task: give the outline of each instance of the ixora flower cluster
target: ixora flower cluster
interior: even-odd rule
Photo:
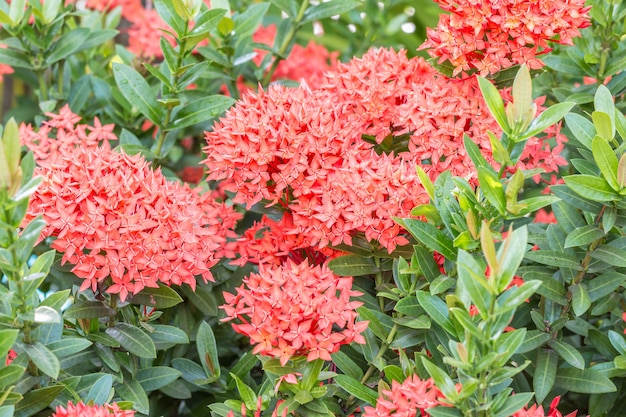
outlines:
[[[537,56],[551,51],[548,41],[571,45],[572,38],[580,35],[579,30],[590,25],[588,12],[591,7],[585,7],[585,0],[491,0],[487,1],[465,0],[436,0],[440,7],[451,14],[441,14],[438,26],[434,29],[427,29],[428,40],[422,44],[421,49],[426,49],[432,57],[438,58],[439,63],[449,62],[454,68],[453,75],[477,70],[482,75],[493,74],[503,69],[519,64],[525,63],[532,69],[542,68],[543,64]]]
[[[123,410],[116,404],[92,405],[87,405],[82,402],[80,402],[74,405],[70,402],[66,407],[58,406],[52,416],[53,417],[135,417],[135,410]]]
[[[227,313],[224,321],[237,320],[241,322],[231,324],[234,330],[250,338],[251,344],[256,344],[252,352],[279,358],[283,366],[294,356],[305,356],[309,362],[316,359],[331,360],[331,354],[339,350],[341,345],[353,343],[365,344],[365,340],[361,334],[367,327],[368,321],[355,321],[358,316],[356,309],[363,303],[354,301],[350,301],[350,297],[362,294],[352,290],[352,277],[336,277],[326,265],[312,266],[307,261],[297,264],[289,259],[285,264],[278,266],[260,266],[259,273],[252,273],[236,291],[236,294],[224,293],[226,304],[221,307]]]
[[[422,380],[416,375],[412,375],[403,382],[392,381],[392,386],[390,390],[383,390],[381,395],[376,402],[376,407],[365,407],[363,417],[386,417],[390,416],[403,417],[428,416],[427,409],[440,405],[443,395],[435,385],[433,379]]]
[[[412,208],[429,200],[414,170],[419,163],[432,177],[445,170],[470,179],[476,178],[474,168],[462,145],[464,134],[473,138],[489,159],[491,152],[487,131],[500,132],[498,125],[489,114],[475,79],[459,81],[442,76],[422,58],[408,59],[404,52],[380,49],[369,51],[365,56],[337,66],[336,71],[328,72],[321,88],[311,90],[306,84],[293,90],[275,84],[266,91],[246,94],[207,134],[206,161],[210,180],[228,180],[224,188],[235,193],[234,201],[250,207],[264,199],[267,205],[279,205],[292,216],[284,233],[302,238],[301,247],[321,248],[343,244],[351,245],[354,235],[361,235],[390,252],[408,242],[392,217],[408,217]],[[564,138],[557,136],[558,147],[551,149],[546,140],[531,138],[520,162],[526,169],[540,167],[549,172],[557,170],[564,161],[558,155]]]
[[[104,290],[125,300],[129,294],[136,294],[145,287],[156,287],[158,283],[195,286],[197,274],[208,280],[213,280],[210,268],[224,256],[233,257],[235,244],[228,240],[234,237],[233,227],[240,217],[231,207],[213,201],[186,186],[167,180],[159,170],[155,171],[140,155],[131,156],[111,149],[107,141],[113,139],[110,126],[91,127],[79,124],[77,116],[66,108],[58,115],[47,115],[51,118],[38,132],[27,126],[22,126],[22,139],[27,147],[32,150],[38,163],[37,174],[43,176],[43,183],[32,197],[26,222],[40,214],[47,223],[41,238],[54,237],[50,246],[63,254],[62,261],[74,264],[73,272],[84,280],[81,289]],[[53,133],[57,140],[49,139]]]

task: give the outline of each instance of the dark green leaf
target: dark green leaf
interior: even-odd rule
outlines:
[[[169,384],[179,378],[182,374],[180,371],[170,367],[164,366],[155,366],[152,367],[140,369],[137,373],[136,379],[147,393],[148,392],[159,389]]]
[[[221,374],[221,372],[215,337],[209,324],[203,321],[201,321],[196,337],[197,349],[200,361],[207,376],[210,380],[215,380],[219,378]]]
[[[0,63],[7,65],[13,68],[20,68],[31,69],[33,68],[30,62],[28,55],[8,48],[0,48]]]
[[[33,415],[42,410],[55,400],[58,395],[65,389],[65,385],[52,385],[46,387],[32,390],[24,394],[24,398],[15,406],[15,412],[14,417],[28,417]]]
[[[560,369],[555,381],[555,385],[561,388],[572,392],[593,394],[594,393],[604,393],[616,391],[616,387],[610,379],[599,372],[589,369],[581,370],[573,368],[566,368],[564,369]]]
[[[118,384],[114,387],[116,392],[123,400],[133,402],[133,409],[134,409],[143,414],[149,414],[149,401],[145,392],[137,380],[125,380],[123,384]]]
[[[449,311],[447,306],[443,300],[437,296],[433,296],[426,292],[422,291],[417,291],[417,297],[421,305],[428,313],[431,319],[433,320],[453,336],[456,336],[456,331],[449,317]]]
[[[378,311],[370,310],[365,307],[361,307],[357,309],[357,310],[362,321],[370,321],[368,326],[377,337],[384,341],[386,340],[393,327],[393,322],[389,316]]]
[[[153,341],[144,331],[139,328],[126,323],[119,323],[112,327],[106,329],[106,333],[120,343],[120,345],[131,353],[142,358],[156,358],[156,349]]]
[[[591,257],[614,266],[621,267],[626,267],[626,250],[620,249],[612,246],[606,245],[599,245],[595,250],[590,253]]]
[[[591,301],[588,294],[585,284],[574,284],[569,287],[569,291],[571,292],[572,296],[572,308],[576,316],[580,316],[588,310],[591,305]]]
[[[262,22],[263,18],[269,7],[269,3],[264,3],[260,3],[249,5],[244,12],[234,17],[235,28],[234,29],[236,35],[242,37],[248,36],[252,34]]]
[[[96,404],[100,405],[104,404],[108,400],[110,396],[113,383],[113,379],[112,375],[106,374],[99,377],[91,386],[85,398],[86,402],[92,401]]]
[[[585,369],[585,362],[583,357],[577,349],[569,344],[565,342],[553,339],[548,342],[548,343],[551,348],[564,360],[569,364],[574,367],[580,369]]]
[[[95,318],[114,316],[117,312],[100,301],[89,301],[81,300],[69,307],[63,314],[65,319],[88,319]]]
[[[342,276],[358,276],[374,274],[380,271],[374,262],[372,258],[368,258],[355,255],[343,255],[345,256],[340,256],[331,260],[328,265],[331,270],[337,275]]]
[[[154,307],[158,309],[163,309],[172,307],[182,302],[183,300],[181,296],[173,289],[165,285],[160,284],[158,288],[145,287],[142,291],[132,296],[129,300],[132,304],[135,304]]]
[[[551,390],[555,382],[557,372],[558,356],[555,351],[548,349],[542,349],[537,351],[537,355],[535,372],[533,380],[533,387],[537,402],[540,403],[545,399]]]
[[[626,281],[626,275],[617,272],[611,271],[596,277],[588,282],[587,287],[590,300],[594,302],[612,293]]]
[[[375,405],[378,396],[376,392],[370,388],[363,384],[358,380],[351,377],[347,375],[337,375],[335,378],[335,382],[348,393],[363,401],[372,405]]]
[[[47,347],[53,354],[59,358],[62,358],[81,351],[86,349],[93,344],[92,342],[86,339],[78,337],[64,337],[63,339],[48,344]]]
[[[532,393],[517,393],[514,395],[509,396],[503,406],[494,413],[494,417],[509,417],[513,415],[528,403],[532,398],[534,394]]]
[[[525,257],[529,260],[542,264],[562,268],[568,268],[576,270],[583,270],[577,258],[572,255],[569,255],[558,251],[548,250],[538,250],[536,251],[531,251],[526,253]]]
[[[58,358],[45,346],[41,342],[36,342],[32,344],[23,344],[22,346],[27,355],[40,371],[53,378],[57,378],[60,371],[60,363]]]
[[[592,122],[580,115],[575,113],[570,113],[565,116],[566,125],[572,132],[577,140],[590,151],[592,148],[592,141],[595,134],[595,129]]]
[[[594,225],[587,225],[582,227],[577,228],[567,235],[565,242],[565,248],[573,247],[578,246],[584,246],[589,244],[603,237],[605,232]]]
[[[421,242],[430,249],[438,252],[448,259],[455,261],[457,256],[453,242],[444,232],[432,225],[415,219],[403,219],[401,225],[407,229],[417,240]]]
[[[213,96],[204,97],[183,105],[176,115],[174,120],[169,128],[184,128],[201,122],[205,122],[219,116],[235,102],[232,98],[220,95],[211,95]]]

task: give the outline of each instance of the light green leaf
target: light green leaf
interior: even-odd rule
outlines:
[[[247,410],[255,410],[257,401],[257,396],[253,389],[247,385],[236,375],[231,373],[230,376],[235,380],[238,392],[240,397],[246,406]]]
[[[509,417],[513,415],[528,403],[532,398],[534,394],[532,393],[517,393],[514,395],[509,396],[501,408],[500,408],[494,413],[494,417]]]
[[[232,98],[220,95],[213,95],[195,100],[180,107],[180,108],[169,128],[184,128],[199,123],[208,121],[219,116],[235,102]]]
[[[491,113],[502,130],[507,134],[511,134],[511,129],[508,124],[502,97],[496,87],[489,81],[485,78],[478,76],[479,87],[487,105]]]
[[[176,12],[173,2],[170,0],[154,0],[154,6],[157,12],[163,21],[174,30],[176,34],[181,38],[186,28],[186,24],[182,17]]]
[[[434,364],[424,357],[421,357],[423,365],[428,373],[433,379],[436,386],[440,389],[444,396],[452,401],[458,396],[455,385],[448,373],[443,370]]]
[[[575,138],[584,146],[589,150],[593,149],[592,148],[592,140],[595,135],[595,129],[593,123],[584,117],[576,113],[568,113],[565,117],[566,125],[572,132]]]
[[[377,400],[378,395],[375,391],[363,384],[358,380],[351,377],[347,375],[337,375],[334,379],[337,384],[347,392],[352,395],[361,400],[372,405],[375,405]]]
[[[77,28],[63,35],[51,48],[46,57],[46,64],[51,65],[68,57],[79,49],[88,37],[90,32],[90,30],[86,28]]]
[[[393,327],[393,322],[389,316],[378,311],[370,310],[365,307],[359,307],[357,311],[361,320],[365,321],[369,321],[368,326],[377,337],[384,341],[386,340],[391,331]]]
[[[4,358],[8,353],[13,346],[16,341],[19,334],[19,330],[15,329],[4,329],[0,331],[0,357]]]
[[[262,22],[264,16],[268,9],[270,4],[262,2],[255,4],[249,5],[242,13],[235,16],[234,19],[235,26],[234,30],[236,35],[242,37],[248,36],[252,34]]]
[[[448,307],[442,299],[436,296],[433,296],[424,291],[418,291],[416,295],[421,305],[428,313],[431,319],[433,320],[443,328],[451,335],[456,336],[456,331],[451,321],[450,320]]]
[[[619,191],[621,187],[618,183],[617,177],[618,165],[618,160],[612,148],[605,139],[599,136],[595,136],[592,142],[592,151],[594,159],[604,178],[607,182],[614,190]]]
[[[15,384],[22,376],[24,374],[25,368],[21,366],[10,364],[12,365],[7,365],[0,369],[0,387],[6,387]]]
[[[596,130],[597,136],[599,136],[605,140],[609,141],[613,139],[615,132],[615,128],[613,124],[610,116],[606,113],[599,111],[594,111],[592,114],[592,118],[594,126]]]
[[[361,1],[351,0],[332,0],[327,2],[323,2],[310,7],[305,11],[302,24],[331,17],[335,15],[339,15],[349,11],[361,4]]]
[[[601,112],[609,116],[609,129],[603,128],[603,132],[606,131],[607,136],[600,135],[607,139],[612,139],[615,135],[616,128],[615,117],[615,107],[612,95],[609,89],[605,85],[600,84],[597,89],[594,99],[594,108],[596,112]],[[606,125],[606,121],[601,122]],[[594,123],[595,125],[595,118]]]
[[[400,224],[408,230],[417,240],[421,242],[430,249],[438,252],[448,259],[455,261],[457,256],[453,242],[444,232],[432,225],[415,219],[402,219]]]
[[[465,289],[469,294],[473,303],[477,308],[483,319],[487,319],[489,311],[493,298],[493,289],[482,272],[482,269],[474,258],[464,250],[460,250],[458,255],[457,266],[458,264],[459,284],[461,289]]]
[[[572,175],[564,177],[564,180],[568,187],[578,194],[591,200],[600,202],[609,201],[614,201],[619,199],[618,195],[612,188],[605,179],[596,177],[589,175]]]
[[[497,176],[493,171],[480,166],[478,169],[478,178],[481,190],[488,201],[497,209],[500,214],[504,215],[506,212],[506,198],[502,183],[500,181]]]
[[[525,258],[532,261],[542,264],[562,268],[567,268],[577,270],[582,270],[579,260],[574,256],[559,251],[547,250],[528,251],[525,255]]]
[[[86,339],[78,337],[65,337],[60,340],[52,342],[47,345],[48,349],[56,356],[59,358],[62,358],[84,350],[91,346],[92,342]]]
[[[564,102],[562,103],[558,103],[551,106],[540,114],[531,124],[525,132],[521,135],[520,140],[535,136],[542,132],[549,127],[562,119],[571,109],[576,104],[572,102]]]
[[[113,66],[115,79],[119,89],[126,99],[134,106],[145,116],[154,123],[160,127],[163,118],[161,109],[158,105],[156,96],[144,78],[139,73],[129,66],[117,63],[114,63]]]

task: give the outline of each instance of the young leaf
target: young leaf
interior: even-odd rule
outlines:
[[[531,124],[525,132],[521,135],[520,140],[526,139],[535,136],[560,120],[568,113],[575,104],[572,102],[565,102],[561,103],[558,103],[551,106],[540,114]]]
[[[502,183],[500,181],[495,173],[490,170],[483,167],[478,167],[478,178],[481,190],[488,201],[497,209],[500,214],[504,215],[506,212],[506,198]]]
[[[599,136],[605,140],[609,141],[613,139],[615,134],[615,128],[611,120],[610,116],[606,113],[599,111],[594,111],[592,114],[592,118],[594,126],[596,130],[597,136]]]
[[[608,130],[607,135],[611,135],[603,137],[606,139],[612,139],[615,135],[616,126],[615,119],[615,107],[612,95],[609,89],[605,85],[600,84],[597,89],[596,93],[594,97],[594,108],[596,112],[601,112],[609,116]],[[606,121],[602,123],[607,124]],[[595,118],[594,123],[595,125]]]
[[[479,87],[487,105],[491,113],[504,133],[510,134],[511,130],[508,124],[502,97],[496,87],[484,77],[478,76]]]
[[[422,185],[428,194],[431,200],[435,199],[434,185],[424,170],[418,165],[416,165],[416,168],[419,179]]]
[[[483,319],[487,319],[494,294],[493,287],[489,284],[476,260],[470,254],[460,249],[457,262],[459,278],[459,285],[469,293],[472,303],[475,305]]]
[[[599,136],[595,136],[592,142],[592,151],[594,159],[603,176],[607,182],[614,190],[619,191],[620,187],[617,180],[618,162],[617,158],[613,150],[606,140]]]

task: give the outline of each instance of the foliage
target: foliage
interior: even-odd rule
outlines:
[[[179,0],[0,1],[0,69],[3,92],[0,179],[0,416],[100,415],[153,416],[414,416],[510,417],[579,415],[612,416],[625,414],[626,156],[626,46],[626,4],[616,0],[573,1],[554,8],[554,2],[494,1],[439,1]]]

